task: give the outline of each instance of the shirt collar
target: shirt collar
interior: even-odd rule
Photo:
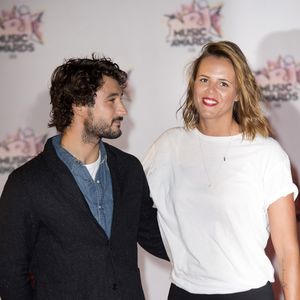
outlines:
[[[69,152],[61,146],[61,136],[60,134],[55,136],[52,139],[52,143],[58,156],[68,167],[71,171],[73,171],[82,166],[83,166],[83,163],[75,157]],[[101,155],[101,159],[100,164],[104,162],[107,158],[106,150],[103,142],[100,139],[99,155]]]

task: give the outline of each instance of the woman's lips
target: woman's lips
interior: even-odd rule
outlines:
[[[207,106],[214,106],[218,104],[218,101],[217,100],[213,98],[203,97],[202,100],[203,104]]]

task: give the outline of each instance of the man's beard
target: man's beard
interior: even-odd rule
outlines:
[[[118,117],[113,119],[110,125],[104,122],[105,121],[94,122],[94,117],[90,114],[89,113],[88,119],[85,120],[84,125],[84,129],[82,134],[82,138],[83,142],[88,143],[92,142],[93,143],[97,142],[102,138],[114,139],[119,137],[122,133],[121,129],[119,128],[118,128],[114,130],[112,128],[113,122],[118,120],[119,121],[123,120],[123,117]]]

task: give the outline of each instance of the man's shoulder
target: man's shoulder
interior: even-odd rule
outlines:
[[[11,176],[28,176],[31,174],[36,174],[41,168],[41,154],[38,154],[38,155],[29,160],[22,165],[17,168],[13,171],[12,170]]]
[[[108,156],[111,156],[119,160],[123,160],[125,161],[139,163],[139,159],[135,156],[134,155],[124,151],[108,143],[104,142],[105,148]]]
[[[109,166],[111,170],[118,170],[119,174],[125,177],[131,178],[133,181],[136,178],[141,176],[141,174],[144,174],[143,168],[141,163],[139,159],[133,155],[111,145],[107,143],[104,143],[107,155],[108,163]]]
[[[53,152],[53,149],[48,149],[51,148],[50,140],[48,140],[42,152],[41,152],[34,157],[29,160],[19,167],[14,170],[11,174],[11,176],[25,176],[39,177],[41,173],[42,174],[45,173],[46,163],[46,162],[51,151]]]

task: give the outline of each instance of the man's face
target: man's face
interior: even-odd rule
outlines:
[[[119,137],[122,133],[120,128],[122,119],[128,113],[122,101],[122,89],[116,80],[107,76],[103,76],[104,83],[101,89],[97,91],[95,101],[94,107],[87,107],[87,112],[86,116],[84,120],[84,127],[82,135],[84,142],[93,142],[97,141],[101,138],[108,138],[113,139]]]

